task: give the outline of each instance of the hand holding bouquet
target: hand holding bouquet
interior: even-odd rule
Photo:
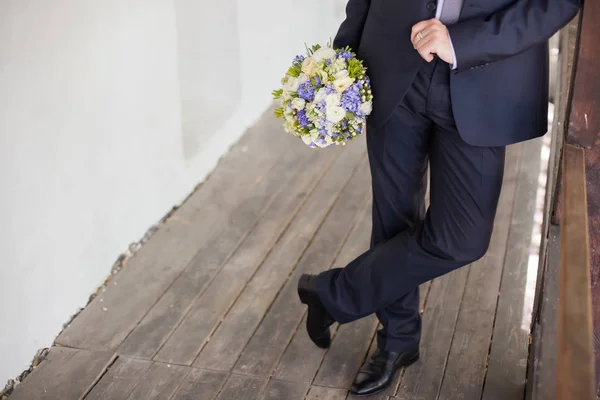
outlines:
[[[343,145],[365,130],[367,116],[371,113],[373,98],[369,79],[366,74],[366,69],[350,48],[334,50],[330,45],[326,47],[316,45],[307,50],[307,56],[297,56],[282,81],[282,88],[273,92],[274,98],[280,100],[281,106],[274,111],[276,116],[285,120],[283,129],[302,139],[305,144],[313,148],[318,147],[323,148],[332,144]]]

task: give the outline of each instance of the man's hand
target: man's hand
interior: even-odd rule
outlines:
[[[454,65],[454,59],[452,47],[446,26],[436,19],[431,19],[422,21],[413,26],[411,34],[411,41],[416,49],[423,59],[430,63],[433,60],[435,55],[450,65]]]

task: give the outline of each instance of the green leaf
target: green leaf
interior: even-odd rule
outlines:
[[[277,89],[279,90],[274,90],[272,91],[272,95],[274,99],[279,99],[283,93],[283,89]]]
[[[288,69],[287,74],[293,77],[299,77],[302,71],[302,66],[299,64],[294,64]]]
[[[274,113],[277,118],[284,118],[284,109],[285,108],[281,107],[274,110]]]
[[[355,79],[359,79],[362,74],[363,74],[364,70],[362,63],[362,62],[355,58],[354,58],[348,61],[348,72],[350,77]]]

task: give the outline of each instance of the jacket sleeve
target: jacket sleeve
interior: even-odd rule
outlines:
[[[537,44],[544,42],[570,21],[577,13],[581,4],[581,0],[517,0],[503,10],[485,17],[469,19],[447,26],[455,52],[459,70],[477,67],[518,54]]]
[[[339,29],[333,43],[334,48],[342,48],[346,46],[350,46],[353,52],[357,52],[366,18],[369,10],[371,0],[349,0],[346,7],[346,17]]]

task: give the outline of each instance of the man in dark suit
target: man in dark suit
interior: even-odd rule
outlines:
[[[357,394],[371,394],[387,387],[400,367],[409,365],[418,359],[421,324],[419,312],[419,285],[482,258],[488,248],[503,177],[505,146],[541,136],[546,133],[548,96],[548,39],[575,16],[580,6],[580,0],[349,0],[345,18],[334,41],[334,47],[350,46],[367,65],[374,96],[374,108],[368,122],[367,142],[372,178],[373,202],[373,226],[371,248],[346,266],[324,272],[317,276],[305,275],[301,277],[298,288],[301,301],[308,305],[307,330],[312,340],[322,348],[330,345],[329,326],[335,322],[346,323],[376,313],[383,327],[378,333],[378,350],[362,367],[351,390]],[[430,206],[426,213],[424,205],[426,163],[430,165]]]

